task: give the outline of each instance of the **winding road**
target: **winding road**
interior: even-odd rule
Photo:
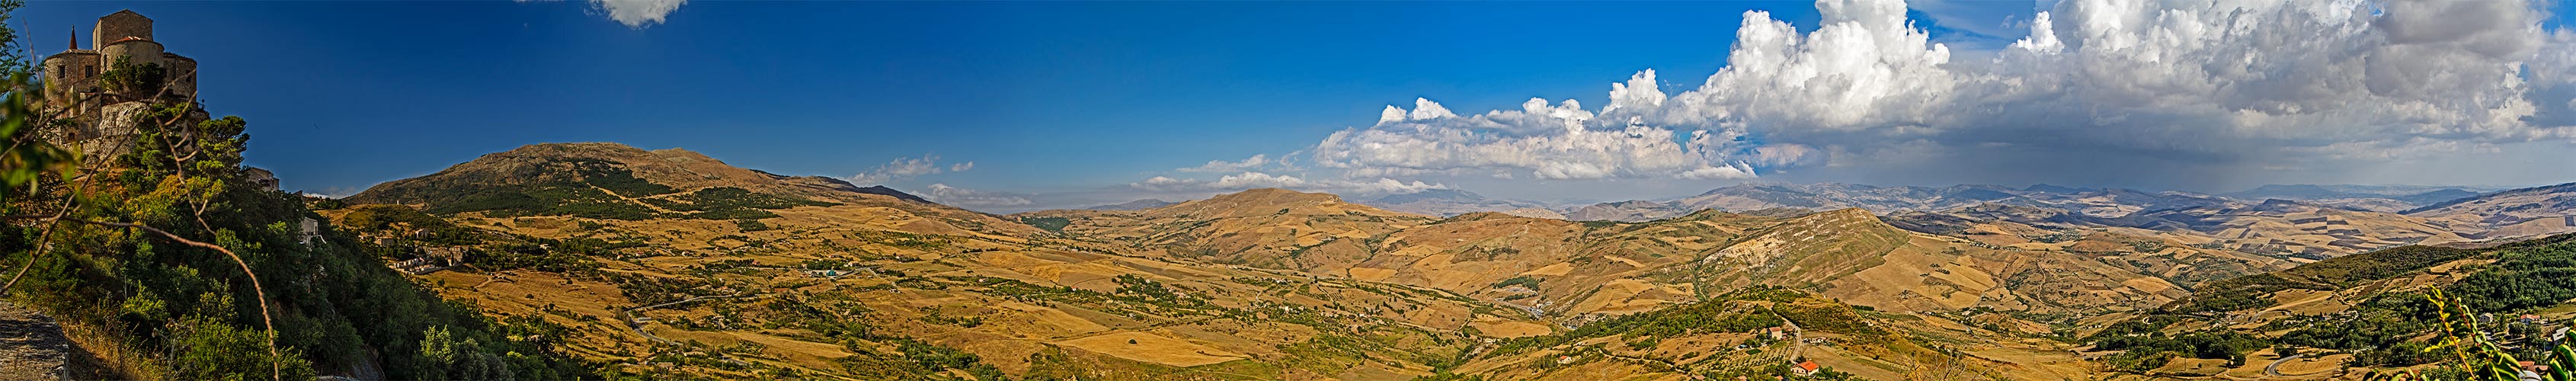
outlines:
[[[2264,371],[2267,376],[2274,377],[2288,377],[2277,371],[2277,367],[2286,362],[2297,359],[2306,355],[2303,353],[2284,357],[2276,360],[2266,366]]]

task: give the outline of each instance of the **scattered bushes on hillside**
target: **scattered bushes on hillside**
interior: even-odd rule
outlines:
[[[1586,324],[1572,331],[1557,334],[1509,339],[1488,353],[1505,354],[1556,346],[1591,338],[1615,335],[1659,339],[1698,334],[1729,332],[1747,332],[1762,328],[1780,326],[1786,321],[1795,321],[1804,329],[1819,329],[1813,325],[1839,330],[1860,326],[1871,332],[1877,331],[1857,321],[1857,316],[1841,305],[1788,306],[1807,297],[1797,291],[1768,286],[1755,286],[1699,301],[1645,312],[1614,317]],[[1860,330],[1835,332],[1858,334]],[[1768,303],[1740,304],[1747,301]],[[1840,310],[1844,313],[1835,313],[1830,310]]]
[[[444,214],[480,211],[491,217],[543,216],[569,216],[587,218],[627,220],[644,220],[656,217],[657,213],[646,207],[614,197],[600,190],[577,184],[542,184],[531,186],[504,186],[499,189],[474,190],[475,195],[450,203],[432,203],[429,212]]]
[[[2124,371],[2141,372],[2163,366],[2172,358],[2183,357],[2206,359],[2226,359],[2230,367],[2245,364],[2245,352],[2272,346],[2271,342],[2260,337],[2229,330],[2210,330],[2169,337],[2160,332],[2152,332],[2145,335],[2128,335],[2104,337],[2094,343],[2096,349],[2126,351],[2105,360]]]
[[[2328,259],[2273,273],[2252,275],[2217,281],[2201,286],[2194,296],[2165,307],[2171,313],[2197,313],[2240,310],[2268,305],[2271,293],[2292,289],[2330,290],[2351,286],[2359,282],[2386,278],[2477,255],[2480,251],[2426,246],[2406,246]]]
[[[2428,350],[2438,345],[2423,338],[2444,328],[2439,322],[2470,314],[2507,315],[2565,304],[2576,297],[2576,234],[2568,234],[2480,250],[2409,246],[2325,260],[2269,274],[2260,274],[2213,282],[2187,300],[2167,306],[2161,314],[2113,325],[2085,339],[2099,349],[2128,351],[2105,360],[2116,368],[2137,373],[2152,369],[2175,357],[2224,358],[2241,364],[2243,353],[2271,344],[2349,351],[2354,353],[2353,365],[2403,367],[2451,360]],[[2396,292],[2376,296],[2343,313],[2319,316],[2294,316],[2264,326],[2263,331],[2289,330],[2271,340],[2230,330],[2206,330],[2167,337],[2161,330],[2184,319],[2180,314],[2240,313],[2270,305],[2269,294],[2286,289],[2338,290],[2370,281],[2400,276],[2440,264],[2492,254],[2497,262],[2478,267],[2458,281],[2429,291],[2447,294],[2452,314],[2443,313],[2437,299],[2415,292]]]
[[[1063,229],[1070,225],[1070,220],[1063,217],[1025,217],[1021,219],[1022,223],[1048,231],[1062,233]]]
[[[679,190],[644,180],[620,164],[596,159],[567,159],[548,165],[525,169],[511,176],[537,180],[522,182],[505,179],[467,183],[404,184],[370,196],[374,201],[427,204],[429,213],[446,214],[481,211],[492,217],[534,216],[569,216],[600,219],[639,220],[659,218],[736,219],[758,219],[778,217],[769,210],[808,206],[830,206],[834,203],[759,193],[736,187],[714,187],[663,197]],[[656,211],[654,206],[671,212]]]
[[[682,213],[679,217],[702,219],[731,219],[742,220],[774,218],[779,216],[766,210],[784,209],[802,206],[831,206],[837,203],[799,199],[759,193],[736,187],[711,187],[666,199],[647,199],[662,208]]]
[[[2576,242],[2535,246],[2524,246],[2500,249],[2499,261],[2478,272],[2445,289],[2469,308],[2482,312],[2506,312],[2548,307],[2576,300]],[[2576,237],[2575,233],[2560,238]]]
[[[1542,279],[1524,275],[1522,276],[1516,276],[1493,284],[1493,288],[1507,288],[1515,285],[1534,290],[1538,290]]]

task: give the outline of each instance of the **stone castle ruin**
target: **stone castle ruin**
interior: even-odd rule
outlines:
[[[129,9],[99,18],[93,28],[91,44],[84,50],[75,30],[67,50],[43,58],[41,68],[47,98],[44,111],[55,118],[57,128],[49,129],[49,139],[80,151],[87,163],[113,158],[124,145],[122,139],[135,135],[137,119],[159,106],[196,103],[197,62],[191,58],[166,52],[164,46],[153,39],[153,20]],[[193,124],[208,119],[201,107],[194,107],[176,123]]]

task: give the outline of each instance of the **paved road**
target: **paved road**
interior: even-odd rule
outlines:
[[[2287,377],[2276,370],[2278,366],[2286,362],[2297,359],[2307,354],[2301,353],[2281,358],[2267,365],[2265,369],[2265,375],[2272,377]]]

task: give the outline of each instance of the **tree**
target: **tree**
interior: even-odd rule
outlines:
[[[321,217],[307,208],[305,197],[252,186],[240,161],[250,142],[246,121],[237,117],[207,118],[188,93],[138,96],[150,108],[134,121],[134,135],[81,142],[116,145],[123,154],[86,160],[46,139],[44,129],[68,126],[41,107],[44,87],[20,58],[0,54],[0,78],[0,144],[0,250],[0,297],[33,307],[67,323],[93,328],[78,334],[98,336],[99,351],[140,355],[128,377],[202,379],[308,379],[319,369],[377,368],[396,379],[512,378],[568,379],[597,377],[587,367],[544,342],[504,340],[505,332],[561,330],[543,320],[495,322],[471,306],[447,302],[352,245],[346,236],[306,244],[295,239],[294,220]],[[0,51],[17,52],[14,35],[0,22]],[[269,290],[261,279],[292,279],[295,286]],[[16,1],[0,0],[0,21],[15,8]],[[428,339],[433,326],[442,338]]]
[[[2479,325],[2468,305],[2434,288],[2425,298],[2440,311],[2441,327],[2432,346],[2421,348],[2422,352],[2440,352],[2451,361],[2443,366],[2424,370],[2410,369],[2370,375],[2369,380],[2408,381],[2455,380],[2469,379],[2506,381],[2534,379],[2524,376],[2518,358],[2494,339],[2496,335]],[[2541,357],[2533,360],[2552,369],[2546,374],[2534,374],[2542,381],[2576,381],[2576,373],[2569,370],[2576,367],[2576,352],[2562,343],[2551,348]]]

